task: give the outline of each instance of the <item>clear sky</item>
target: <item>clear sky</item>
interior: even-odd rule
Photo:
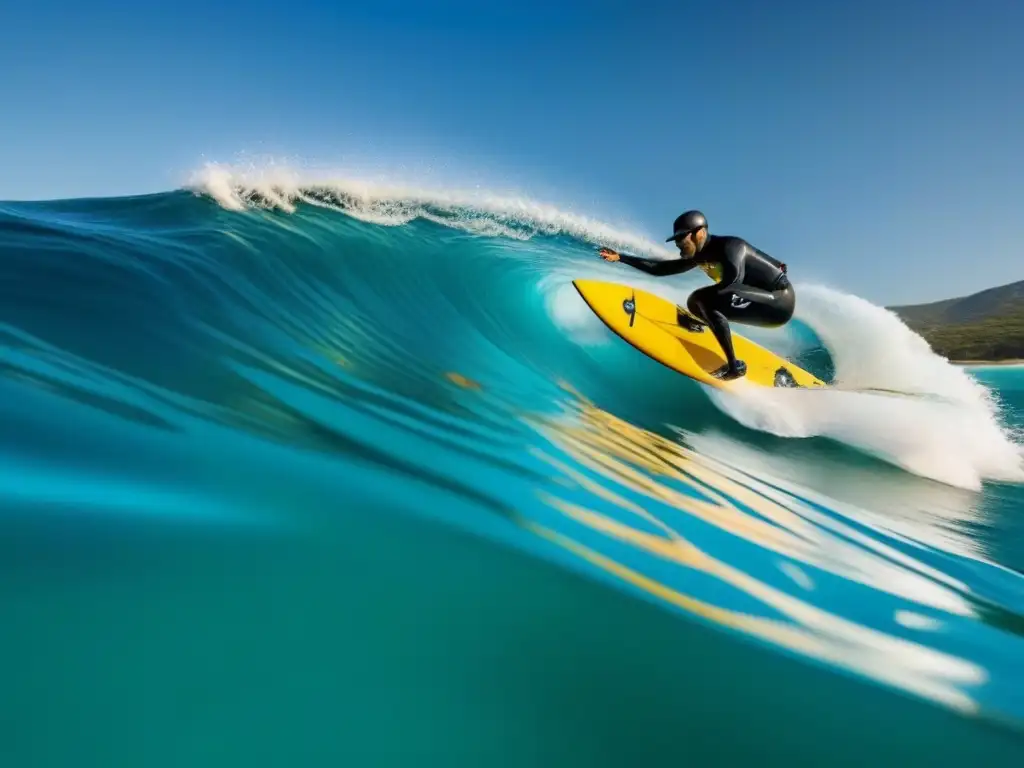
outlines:
[[[359,4],[302,0],[142,3],[33,1],[7,4],[0,12],[0,200],[146,192],[178,187],[204,160],[234,161],[238,153],[268,153],[401,173],[402,167],[456,184],[481,183],[498,191],[513,190],[664,238],[679,211],[699,206],[719,233],[740,235],[791,264],[799,280],[817,280],[885,304],[938,299],[1024,278],[1024,1],[934,0],[655,2],[496,2],[369,0]]]

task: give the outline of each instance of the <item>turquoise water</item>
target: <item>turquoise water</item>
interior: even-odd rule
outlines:
[[[577,275],[640,281],[594,259],[594,242],[644,245],[608,228],[545,209],[389,196],[369,201],[328,189],[307,189],[278,203],[265,191],[213,187],[126,199],[0,205],[2,416],[0,482],[2,744],[9,766],[443,765],[942,764],[1019,765],[1024,751],[1024,497],[1015,429],[1024,427],[1024,369],[957,369],[891,331],[892,317],[844,298],[802,289],[801,320],[776,342],[846,391],[724,401],[636,353],[582,309],[568,282]],[[910,389],[927,367],[912,398],[866,392],[867,387]]]

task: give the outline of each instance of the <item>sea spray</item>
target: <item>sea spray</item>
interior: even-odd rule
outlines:
[[[646,255],[652,258],[676,258],[677,254],[666,246],[623,228],[523,197],[496,194],[480,190],[440,190],[406,184],[341,177],[331,173],[301,174],[287,167],[245,169],[210,163],[192,175],[188,184],[195,192],[208,195],[229,210],[244,210],[248,205],[294,212],[299,203],[336,209],[357,219],[383,225],[401,225],[420,218],[474,233],[525,239],[538,235],[562,235],[595,245],[614,247]]]
[[[1024,482],[1024,462],[1020,445],[1001,421],[998,407],[990,392],[966,371],[934,353],[925,340],[908,328],[895,314],[858,297],[817,286],[800,287],[799,318],[813,328],[832,356],[836,372],[834,386],[826,391],[770,390],[750,385],[711,393],[714,403],[746,426],[786,437],[822,436],[832,438],[894,463],[914,473],[958,487],[978,490],[984,480]]]

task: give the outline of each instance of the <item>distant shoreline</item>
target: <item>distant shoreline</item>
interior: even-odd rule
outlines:
[[[951,363],[962,366],[1020,366],[1024,365],[1024,359],[1009,359],[1007,360],[950,360]]]

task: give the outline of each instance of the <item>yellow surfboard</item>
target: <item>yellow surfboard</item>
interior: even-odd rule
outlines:
[[[728,387],[744,380],[768,387],[825,387],[826,383],[796,365],[733,331],[732,338],[737,357],[748,365],[746,375],[741,379],[721,380],[710,374],[726,363],[724,354],[710,329],[698,321],[686,310],[667,300],[650,293],[624,285],[583,279],[572,282],[589,307],[610,329],[643,353],[666,366],[695,380],[716,387]]]

